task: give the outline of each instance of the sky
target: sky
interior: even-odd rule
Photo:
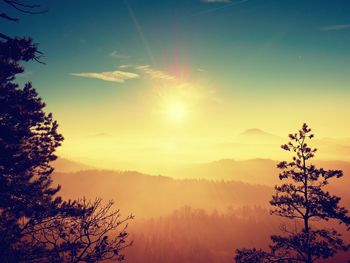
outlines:
[[[319,137],[350,137],[349,113],[350,81],[350,2],[346,0],[230,0],[180,0],[176,1],[114,0],[87,1],[77,0],[73,1],[37,1],[49,11],[41,15],[30,15],[20,14],[20,23],[1,22],[1,31],[12,36],[31,36],[45,55],[42,59],[46,64],[26,63],[26,72],[16,79],[21,83],[31,81],[47,104],[47,109],[53,113],[66,140],[58,152],[64,157],[99,163],[103,159],[109,167],[115,164],[139,161],[168,164],[180,160],[199,161],[232,156],[217,151],[213,154],[207,154],[213,145],[230,142],[246,129],[257,128],[284,137],[307,121]],[[11,9],[8,13],[18,15]]]

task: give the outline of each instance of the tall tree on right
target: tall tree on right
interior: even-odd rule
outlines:
[[[307,124],[304,124],[300,130],[296,133],[289,135],[290,140],[287,144],[280,146],[285,150],[293,153],[292,162],[283,161],[278,164],[278,168],[282,170],[279,176],[280,180],[285,180],[283,184],[275,187],[276,192],[269,203],[274,207],[271,211],[272,214],[276,215],[296,221],[295,227],[289,230],[286,226],[282,228],[284,234],[271,236],[272,244],[269,251],[253,249],[237,249],[235,257],[235,261],[239,263],[258,263],[277,262],[281,263],[300,262],[310,263],[315,262],[320,259],[327,259],[342,251],[347,251],[350,246],[343,241],[340,233],[334,228],[317,228],[321,221],[336,221],[341,224],[345,224],[349,231],[350,221],[347,210],[339,205],[341,198],[330,194],[325,188],[329,183],[330,179],[336,179],[343,176],[342,170],[326,170],[322,168],[317,168],[309,161],[314,157],[317,150],[308,146],[307,141],[312,139],[314,136]]]

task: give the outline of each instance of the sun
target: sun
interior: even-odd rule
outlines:
[[[187,113],[186,105],[183,102],[177,101],[173,102],[172,102],[167,105],[166,112],[167,118],[172,122],[178,123],[183,121],[186,119]]]

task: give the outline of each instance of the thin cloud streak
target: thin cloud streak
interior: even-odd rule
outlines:
[[[249,0],[240,0],[242,1],[232,2],[232,1],[229,3],[225,5],[220,6],[215,8],[208,9],[194,14],[189,17],[199,16],[197,15],[202,15],[218,11],[232,6],[241,4],[246,2]],[[208,3],[215,3],[213,2],[205,2]],[[224,3],[225,2],[220,2],[222,3]],[[218,3],[220,3],[219,2],[215,2]]]
[[[119,65],[118,68],[120,69],[124,69],[133,67],[133,65],[129,64],[121,64],[123,65]]]
[[[106,81],[120,83],[124,83],[126,80],[139,78],[140,77],[138,74],[130,72],[118,71],[107,71],[109,72],[91,73],[71,73],[71,75],[78,77],[99,79]]]
[[[230,0],[202,0],[202,2],[209,3],[232,3],[232,1]]]
[[[343,30],[350,29],[350,24],[338,24],[336,25],[330,25],[319,28],[323,31],[334,31]]]
[[[126,55],[119,52],[115,50],[113,51],[109,54],[109,55],[114,58],[119,59],[128,59],[131,57],[128,55]]]
[[[138,73],[129,72],[125,71],[118,70],[114,71],[97,72],[85,73],[71,73],[72,76],[87,78],[92,78],[107,81],[119,83],[123,83],[130,79],[136,79],[141,77],[148,78],[153,80],[157,80],[174,81],[176,80],[175,76],[169,74],[161,70],[156,69],[148,65],[138,65],[124,64],[117,67],[120,69],[128,69],[126,68],[132,69],[138,71]]]
[[[159,79],[172,81],[175,80],[175,77],[164,72],[159,70],[157,70],[153,68],[149,65],[143,65],[141,66],[137,66],[134,68],[143,72],[143,73],[152,79]]]

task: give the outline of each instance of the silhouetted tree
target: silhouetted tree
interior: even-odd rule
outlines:
[[[312,222],[335,220],[341,224],[343,223],[349,226],[350,220],[347,215],[348,211],[339,205],[340,198],[331,194],[325,190],[325,186],[328,185],[330,179],[335,178],[339,178],[344,174],[339,170],[325,170],[321,168],[316,168],[313,164],[309,164],[309,160],[314,157],[316,150],[308,146],[307,141],[314,137],[309,128],[305,123],[300,131],[289,135],[290,141],[288,144],[282,145],[282,149],[293,152],[294,156],[291,162],[282,161],[278,164],[278,168],[282,170],[279,176],[280,180],[286,180],[287,182],[279,186],[275,187],[276,193],[270,202],[275,208],[271,211],[272,214],[302,222],[301,230],[296,229],[290,230],[283,226],[284,236],[275,235],[271,237],[272,243],[270,252],[253,249],[243,249],[237,250],[235,258],[236,262],[299,262],[311,263],[319,259],[325,259],[334,256],[337,252],[346,251],[349,247],[342,239],[340,234],[333,228],[329,229],[317,229]]]
[[[34,15],[37,14],[42,14],[47,12],[48,11],[40,6],[42,5],[31,3],[25,2],[18,0],[0,0],[0,2],[3,5],[0,12],[0,18],[11,22],[19,22],[19,18],[12,15],[9,15],[8,12],[11,9],[14,11],[21,13]],[[8,40],[11,40],[12,38],[1,32],[0,33],[0,38]],[[37,55],[30,59],[33,59],[39,61]],[[35,52],[41,54],[41,52],[37,50]],[[6,6],[9,10],[5,11]]]
[[[18,243],[26,226],[33,224],[37,221],[52,215],[61,204],[62,200],[54,195],[59,191],[59,187],[51,187],[51,176],[53,170],[49,163],[57,158],[54,153],[56,147],[60,145],[63,138],[57,131],[58,125],[53,119],[51,114],[46,114],[43,109],[46,104],[39,98],[37,93],[30,83],[25,84],[23,90],[13,81],[16,75],[24,71],[19,62],[35,59],[37,48],[30,39],[13,38],[0,42],[0,174],[0,240],[1,246],[0,259],[16,257],[16,252],[19,248]]]
[[[41,14],[47,12],[47,10],[42,8],[41,6],[42,5],[25,2],[18,0],[2,0],[1,2],[6,6],[7,6],[19,12],[29,14]],[[6,19],[6,20],[14,22],[18,22],[20,18],[14,17],[6,12],[0,12],[0,18]]]
[[[121,249],[125,246],[124,242],[127,236],[125,229],[120,232],[110,232],[131,218],[120,219],[119,211],[111,211],[111,204],[102,206],[100,201],[92,202],[63,202],[61,198],[57,196],[60,186],[53,187],[51,176],[53,170],[50,163],[56,159],[55,150],[61,144],[63,137],[58,131],[58,124],[53,118],[51,113],[47,114],[44,110],[45,104],[30,83],[26,83],[22,89],[15,81],[16,75],[25,72],[20,63],[32,60],[39,60],[40,52],[30,38],[12,38],[0,33],[0,262],[94,262],[113,257],[122,260]],[[16,0],[2,0],[7,4],[22,12],[33,13],[27,9],[36,8],[36,5],[28,5]],[[13,21],[7,14],[1,13],[0,18]],[[69,258],[61,256],[69,250],[74,252]],[[57,242],[55,246],[48,241],[49,236],[54,238]],[[81,236],[77,239],[76,235],[68,231],[79,231]],[[112,234],[115,238],[107,237]]]
[[[50,262],[96,262],[107,259],[120,261],[124,260],[124,256],[121,251],[132,244],[126,241],[128,234],[126,231],[127,226],[126,222],[134,216],[130,216],[121,219],[120,210],[112,210],[113,202],[109,202],[105,205],[101,204],[101,199],[97,199],[93,202],[82,199],[75,204],[83,213],[77,216],[68,216],[59,214],[51,218],[44,223],[37,226],[31,229],[31,233],[28,233],[31,242],[48,249],[48,253],[42,255]],[[120,226],[123,229],[119,230]],[[29,261],[30,255],[27,259]]]

